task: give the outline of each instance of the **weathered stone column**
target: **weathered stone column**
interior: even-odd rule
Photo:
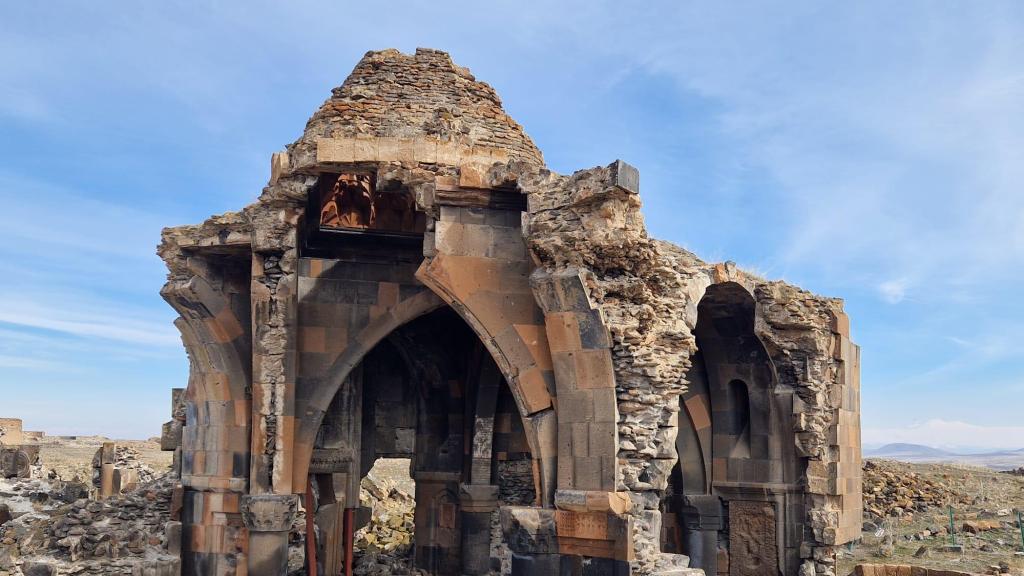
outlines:
[[[305,492],[306,477],[296,482],[293,473],[294,446],[296,422],[295,415],[297,326],[296,229],[300,210],[288,201],[260,203],[248,215],[254,226],[251,278],[252,334],[252,435],[248,506],[252,512],[246,516],[249,529],[249,575],[256,576],[283,574],[287,565],[288,535],[298,498],[294,493]]]
[[[252,285],[253,351],[253,435],[250,492],[254,494],[269,493],[293,493],[292,462],[295,426],[296,324],[295,258],[293,248],[286,254],[278,247],[254,253]]]

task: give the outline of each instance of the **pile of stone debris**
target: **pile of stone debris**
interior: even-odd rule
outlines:
[[[361,505],[371,510],[369,523],[355,534],[355,544],[354,573],[362,576],[417,575],[427,574],[413,567],[413,538],[415,505],[414,498],[393,482],[386,479],[379,479],[370,475],[362,480],[360,494]]]
[[[0,505],[0,576],[52,576],[58,574],[93,575],[155,574],[159,576],[177,574],[180,569],[180,522],[170,522],[172,497],[176,481],[170,474],[140,485],[126,494],[104,500],[88,499],[88,488],[84,483],[41,477],[0,485],[4,505]]]
[[[895,462],[869,460],[864,463],[863,474],[864,515],[867,520],[875,520],[917,512],[924,512],[934,507],[951,505],[955,506],[970,503],[965,490],[958,491],[949,486],[907,470],[906,466]]]
[[[126,486],[120,487],[124,489],[131,489],[138,485],[147,484],[158,478],[158,473],[151,467],[143,462],[140,452],[132,447],[118,445],[114,448],[113,467],[126,478],[131,478]],[[102,456],[104,449],[101,448],[94,457],[92,462],[93,474],[93,483],[95,487],[99,488],[101,484]]]

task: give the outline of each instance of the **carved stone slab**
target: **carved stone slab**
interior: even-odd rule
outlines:
[[[29,478],[31,471],[31,465],[33,461],[28,451],[17,448],[2,448],[0,451],[0,477],[9,478]]]
[[[332,449],[314,449],[309,471],[318,474],[351,472],[352,463],[350,451],[346,450]]]
[[[779,576],[779,565],[777,551],[776,516],[774,504],[767,502],[741,501],[730,501],[729,506],[729,553],[730,557],[729,570],[730,576]]]
[[[297,512],[298,504],[298,495],[271,495],[249,495],[243,496],[240,502],[240,509],[244,524],[250,531],[259,532],[281,532],[289,530]]]

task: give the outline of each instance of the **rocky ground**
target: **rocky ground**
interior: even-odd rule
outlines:
[[[91,470],[92,458],[103,443],[112,440],[99,436],[80,436],[72,439],[55,437],[45,437],[40,443],[40,456],[45,468],[54,470],[62,479],[71,480],[77,476],[80,480],[88,483],[92,473]],[[158,439],[148,440],[114,440],[118,447],[129,448],[136,451],[138,460],[157,471],[166,470],[171,465],[172,452],[161,452]]]
[[[28,480],[0,480],[0,576],[20,576],[40,562],[56,565],[58,574],[130,574],[144,566],[169,562],[167,524],[173,479],[162,475],[171,458],[152,441],[118,442],[121,464],[139,468],[140,486],[118,498],[100,502],[89,499],[92,457],[105,438],[81,438],[64,442],[51,440],[42,445],[41,462]],[[1024,511],[1024,470],[1000,472],[975,467],[868,460],[865,465],[864,478],[865,519],[862,540],[842,551],[837,574],[850,574],[856,564],[903,564],[976,573],[1005,573],[1024,576],[1024,549],[1016,514]],[[409,475],[408,460],[381,459],[362,483],[361,503],[371,509],[370,524],[356,533],[356,575],[423,574],[412,567],[415,486]],[[949,506],[955,511],[953,524],[957,548],[951,548]],[[295,573],[302,573],[302,545],[295,550]],[[530,495],[502,494],[502,500],[528,499]],[[498,559],[508,555],[499,547],[491,553]]]
[[[168,549],[175,535],[167,533],[171,495],[176,479],[166,474],[172,454],[160,451],[155,441],[116,441],[118,466],[136,469],[140,480],[139,486],[120,497],[102,501],[91,499],[93,457],[106,438],[96,437],[70,439],[51,438],[41,443],[40,460],[29,479],[0,479],[0,576],[39,574],[121,575],[156,566],[169,570],[172,559]],[[362,482],[361,503],[372,510],[369,525],[356,532],[355,574],[370,576],[424,574],[411,567],[415,485],[409,475],[409,460],[381,459]],[[300,539],[293,558],[292,574],[304,574],[304,552]],[[304,530],[301,520],[296,527]]]
[[[371,508],[370,524],[354,534],[355,545],[358,552],[355,556],[353,572],[358,575],[377,576],[404,574],[412,575],[427,574],[412,567],[413,556],[414,502],[415,486],[409,474],[409,461],[404,459],[380,459],[362,482],[360,495],[361,505]]]
[[[914,464],[869,459],[865,464],[864,485],[865,514],[862,541],[848,548],[840,557],[838,574],[849,574],[857,563],[913,565],[966,572],[1024,574],[1024,545],[1016,514],[1024,511],[1024,477],[977,467],[934,464]],[[949,546],[954,542],[950,532],[949,508],[953,509],[953,531],[958,548]]]
[[[0,576],[50,576],[56,574],[96,575],[171,574],[177,569],[178,559],[169,549],[176,549],[181,531],[169,527],[171,499],[175,479],[166,474],[170,458],[158,452],[158,446],[150,442],[120,442],[115,456],[119,467],[135,470],[139,483],[122,494],[102,501],[90,498],[94,495],[92,460],[106,438],[91,437],[71,440],[51,439],[41,443],[40,460],[29,479],[0,479]]]

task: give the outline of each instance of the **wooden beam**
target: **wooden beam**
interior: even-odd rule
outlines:
[[[495,209],[522,211],[527,209],[526,195],[513,190],[492,188],[490,189],[466,188],[438,183],[435,189],[435,200],[438,205],[462,207],[490,208]]]

